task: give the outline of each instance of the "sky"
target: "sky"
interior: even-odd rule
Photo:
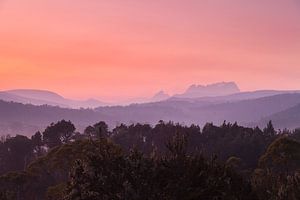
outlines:
[[[223,81],[235,81],[243,91],[263,89],[300,89],[300,0],[152,0],[27,0],[0,0],[0,90],[23,88],[51,90],[70,98],[82,99],[92,97],[109,101],[116,101],[130,98],[150,96],[163,89],[170,94],[181,93],[191,84],[206,84]]]

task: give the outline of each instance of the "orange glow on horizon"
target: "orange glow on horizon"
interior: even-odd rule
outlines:
[[[236,81],[242,90],[271,89],[300,89],[300,3],[292,0],[255,0],[251,1],[229,0],[190,0],[186,1],[172,0],[153,1],[137,0],[86,1],[48,0],[43,1],[33,0],[0,0],[0,90],[19,88],[31,88],[52,90],[67,97],[78,98],[96,97],[100,99],[112,101],[140,96],[150,96],[162,89],[172,94],[181,92],[191,84],[203,84],[222,81]]]

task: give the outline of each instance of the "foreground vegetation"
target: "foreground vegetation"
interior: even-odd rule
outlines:
[[[188,126],[160,121],[154,128],[147,124],[133,124],[129,126],[122,124],[109,131],[105,122],[100,122],[85,129],[84,133],[78,133],[71,122],[63,120],[49,126],[42,132],[37,132],[30,138],[19,135],[12,137],[2,137],[0,144],[0,200],[36,200],[44,199],[55,200],[127,200],[150,200],[154,199],[163,200],[192,200],[196,199],[213,200],[292,200],[300,199],[300,176],[298,172],[300,165],[300,131],[275,131],[271,122],[262,130],[258,128],[247,128],[225,122],[219,127],[208,122],[202,129],[195,125]]]

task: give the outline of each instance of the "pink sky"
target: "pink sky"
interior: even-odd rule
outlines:
[[[0,90],[23,88],[45,89],[55,91],[67,97],[78,98],[97,97],[104,100],[117,100],[140,96],[150,96],[162,89],[172,94],[181,92],[191,84],[204,84],[221,81],[236,81],[242,90],[271,89],[300,89],[300,1],[296,0],[157,0],[30,0],[0,0]]]

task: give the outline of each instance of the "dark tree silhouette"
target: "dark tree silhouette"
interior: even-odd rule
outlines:
[[[47,127],[43,133],[43,142],[50,148],[54,148],[52,147],[58,146],[62,144],[68,143],[71,139],[73,135],[75,130],[75,126],[69,121],[61,120],[63,121],[60,121],[55,124],[52,123],[51,125]]]

